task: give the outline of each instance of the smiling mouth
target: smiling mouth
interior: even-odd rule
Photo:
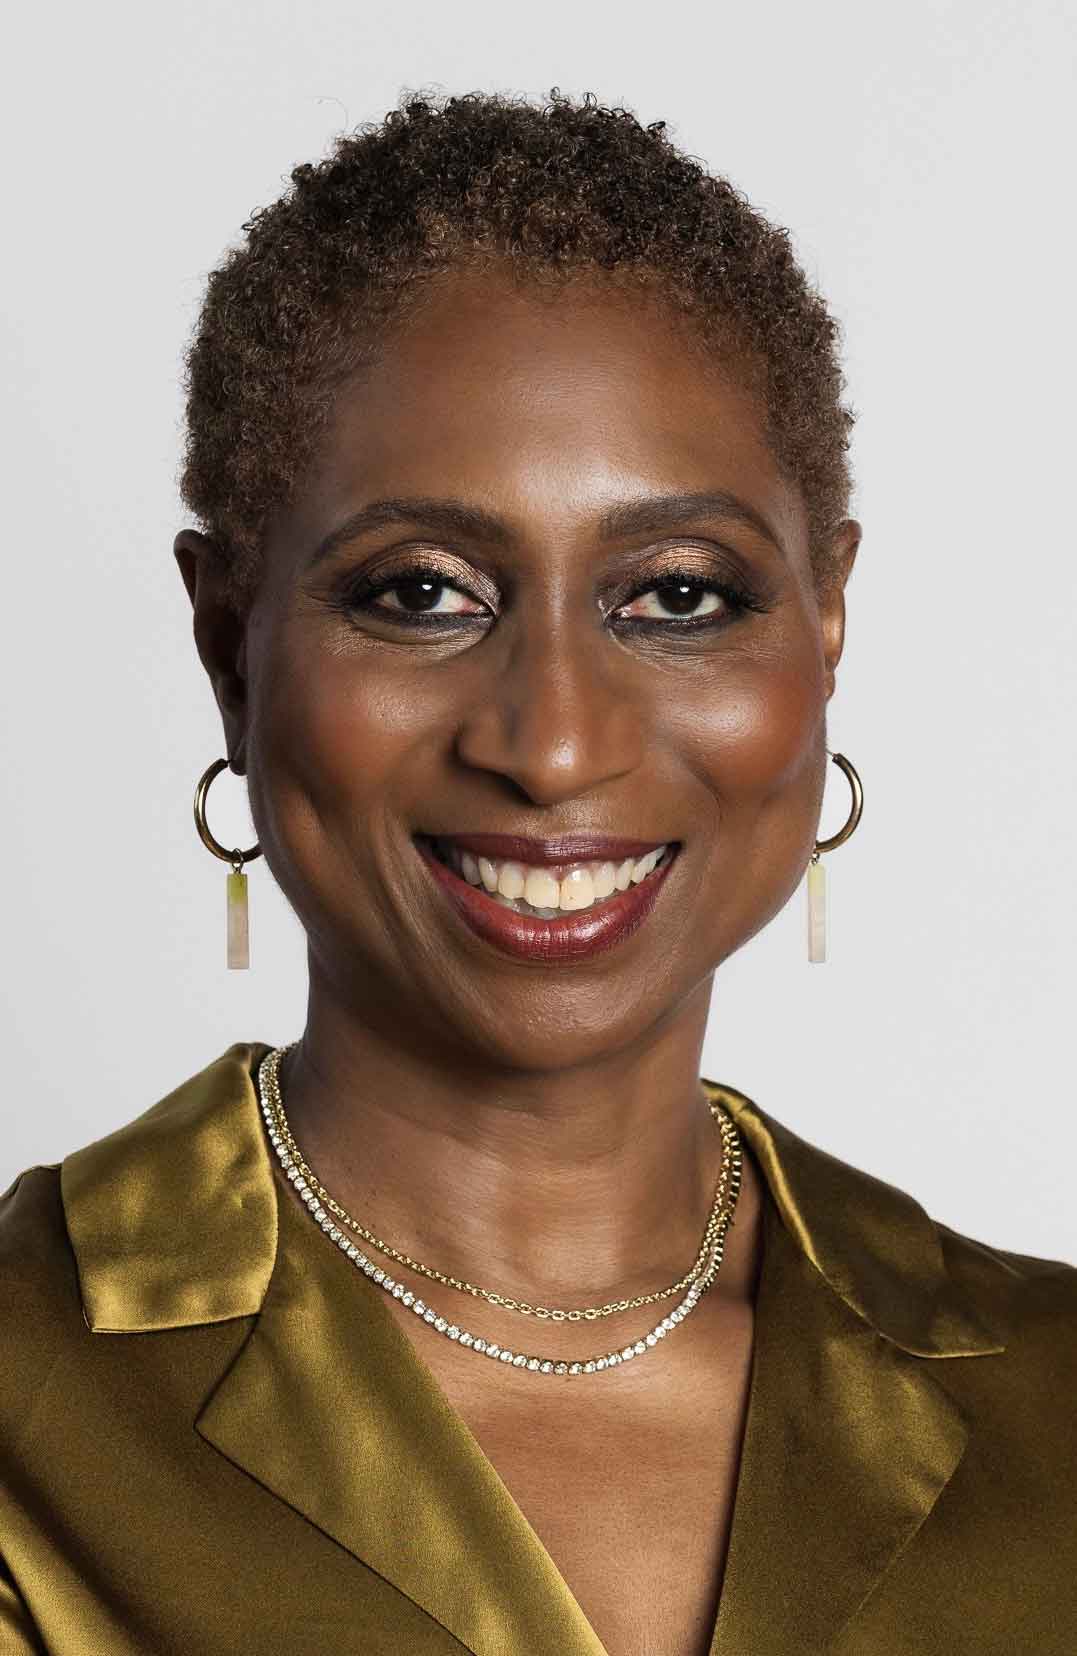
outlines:
[[[600,911],[627,891],[645,884],[672,860],[678,847],[676,841],[659,845],[643,855],[615,860],[579,860],[560,866],[536,866],[513,860],[478,856],[443,837],[417,836],[437,862],[501,906],[525,917],[553,922],[590,911]]]

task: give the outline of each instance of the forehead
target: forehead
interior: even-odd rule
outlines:
[[[315,536],[372,499],[403,495],[455,497],[499,513],[525,540],[530,532],[582,532],[611,505],[642,495],[720,489],[739,497],[765,519],[794,562],[807,557],[801,492],[784,477],[766,440],[763,414],[745,371],[647,295],[594,276],[542,289],[493,272],[454,273],[431,283],[405,321],[384,339],[377,358],[342,389],[295,514]]]

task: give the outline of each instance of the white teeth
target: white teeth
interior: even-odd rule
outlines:
[[[497,883],[497,889],[501,894],[510,899],[518,899],[524,896],[526,880],[526,871],[519,863],[507,862],[502,865],[499,873]]]
[[[594,881],[590,872],[584,868],[570,870],[561,882],[559,905],[562,910],[568,911],[581,910],[590,907],[595,901]]]
[[[559,883],[546,869],[532,868],[527,871],[523,894],[524,899],[533,907],[541,907],[558,908],[560,895]]]
[[[593,875],[594,893],[595,900],[602,900],[611,895],[616,888],[616,869],[613,863],[607,862],[598,866]]]
[[[547,868],[530,867],[514,861],[499,862],[458,848],[451,840],[437,840],[437,849],[442,859],[473,886],[481,886],[498,902],[519,912],[528,912],[544,918],[556,918],[559,914],[582,911],[646,879],[666,853],[667,847],[663,845],[637,859],[629,858],[619,864],[609,861],[577,865],[571,868],[559,879]]]
[[[633,865],[631,876],[632,883],[639,883],[652,871],[657,861],[660,850],[649,853]]]

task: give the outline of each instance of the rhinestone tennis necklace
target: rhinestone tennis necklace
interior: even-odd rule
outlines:
[[[274,1123],[297,1170],[329,1213],[345,1224],[362,1243],[417,1274],[511,1312],[557,1321],[591,1321],[683,1294],[702,1271],[711,1254],[726,1201],[731,1158],[725,1144],[711,1209],[698,1252],[690,1269],[674,1283],[655,1291],[593,1307],[565,1309],[534,1305],[444,1273],[399,1250],[351,1216],[332,1197],[306,1163],[291,1133],[283,1107],[279,1079],[280,1061],[299,1043],[293,1042],[268,1054],[261,1071],[262,1088],[273,1113]],[[721,1130],[723,1115],[721,1107],[703,1091],[702,1095],[715,1126]]]
[[[276,1074],[285,1047],[268,1053],[258,1068],[258,1093],[268,1138],[289,1181],[319,1227],[364,1275],[448,1339],[478,1355],[534,1373],[574,1376],[604,1372],[649,1352],[688,1316],[715,1280],[722,1262],[725,1236],[733,1218],[740,1187],[741,1161],[739,1138],[733,1122],[715,1101],[708,1104],[723,1136],[724,1150],[722,1189],[728,1169],[729,1197],[718,1209],[717,1221],[708,1224],[708,1234],[714,1234],[701,1269],[694,1275],[681,1302],[643,1337],[621,1348],[573,1361],[517,1352],[479,1336],[444,1317],[370,1259],[347,1233],[369,1234],[322,1187],[300,1155],[287,1122]],[[334,1214],[344,1220],[345,1230],[337,1225]]]

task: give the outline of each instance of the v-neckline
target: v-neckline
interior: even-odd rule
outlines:
[[[394,1388],[412,1386],[426,1394],[424,1401],[452,1423],[461,1449],[485,1478],[499,1487],[506,1505],[561,1594],[593,1644],[592,1656],[610,1656],[557,1564],[497,1468],[412,1339],[382,1301],[383,1290],[358,1271],[371,1314],[380,1321],[391,1340],[395,1335],[406,1354],[405,1362],[412,1374],[394,1374]],[[753,1331],[749,1383],[738,1454],[738,1465],[717,1605],[707,1648],[707,1656],[717,1656],[727,1594],[728,1566],[738,1532],[738,1512],[744,1508],[741,1493],[751,1474],[749,1451],[754,1438],[753,1427],[761,1408],[761,1380],[766,1368],[762,1350],[767,1330],[766,1308],[773,1274],[774,1245],[782,1222],[761,1169],[758,1180],[762,1210],[761,1251],[753,1310]],[[321,1239],[327,1249],[333,1246],[310,1218],[306,1224],[277,1161],[273,1156],[273,1170],[279,1208],[286,1208],[312,1246]],[[340,1260],[352,1272],[354,1264]]]

